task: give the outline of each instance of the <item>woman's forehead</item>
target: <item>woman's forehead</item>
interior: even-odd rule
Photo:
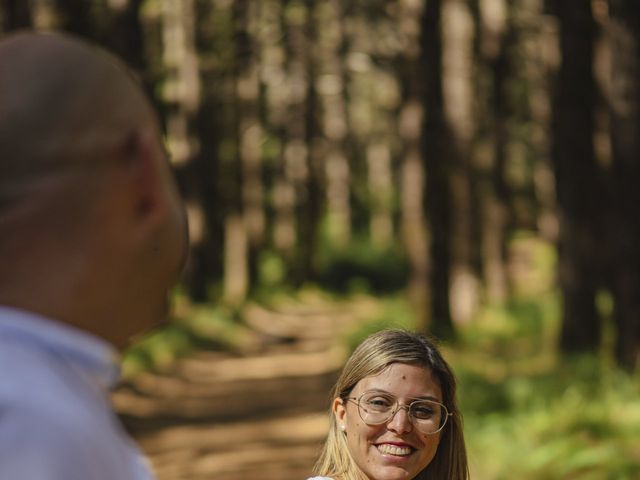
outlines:
[[[437,378],[429,367],[414,364],[396,363],[392,363],[378,373],[363,378],[358,382],[354,388],[354,393],[361,393],[371,390],[378,390],[390,393],[396,396],[403,396],[417,398],[437,395],[439,399],[441,396],[441,390],[439,382]]]

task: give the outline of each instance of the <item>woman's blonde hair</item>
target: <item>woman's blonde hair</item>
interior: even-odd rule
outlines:
[[[456,381],[452,371],[432,341],[424,335],[401,330],[392,329],[378,332],[365,339],[356,349],[346,363],[332,391],[331,399],[340,398],[345,400],[359,381],[366,377],[378,374],[393,363],[417,365],[429,369],[438,381],[443,396],[442,401],[449,412],[453,414],[449,419],[441,435],[436,454],[428,466],[416,476],[414,480],[468,480],[469,476],[464,438],[462,428],[462,419],[456,402]],[[367,480],[354,462],[349,453],[344,433],[339,429],[332,410],[330,416],[330,429],[321,454],[314,468],[314,474],[348,480]]]

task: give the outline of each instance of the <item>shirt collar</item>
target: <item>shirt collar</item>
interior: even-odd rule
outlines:
[[[113,386],[119,377],[117,357],[117,351],[108,343],[93,335],[73,327],[37,314],[15,308],[0,305],[0,338],[10,338],[21,343],[35,345],[59,355],[63,356],[87,373],[100,384],[107,388]]]

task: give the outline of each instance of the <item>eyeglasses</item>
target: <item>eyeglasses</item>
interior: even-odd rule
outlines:
[[[357,404],[360,417],[368,426],[379,425],[390,421],[401,408],[406,410],[414,425],[421,432],[427,434],[435,434],[443,429],[447,421],[448,417],[452,415],[443,404],[435,401],[423,399],[417,399],[408,405],[401,405],[396,397],[387,393],[378,391],[365,392],[359,397],[349,397],[345,399]]]

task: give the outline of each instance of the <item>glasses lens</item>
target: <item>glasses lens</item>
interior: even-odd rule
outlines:
[[[375,392],[369,392],[362,395],[359,400],[358,405],[360,415],[364,422],[370,425],[377,425],[389,421],[396,412],[397,401],[395,397],[383,393]],[[408,407],[404,406],[399,408],[408,408],[409,415],[417,429],[424,433],[435,433],[444,427],[448,415],[445,407],[437,402],[426,400],[413,401]]]
[[[391,416],[397,403],[394,397],[380,393],[374,392],[370,393],[366,393],[360,398],[359,403],[360,416],[367,424],[378,424],[386,422]]]
[[[425,433],[435,433],[443,426],[447,416],[444,410],[444,406],[436,402],[425,400],[413,402],[410,407],[410,414],[419,430]]]

